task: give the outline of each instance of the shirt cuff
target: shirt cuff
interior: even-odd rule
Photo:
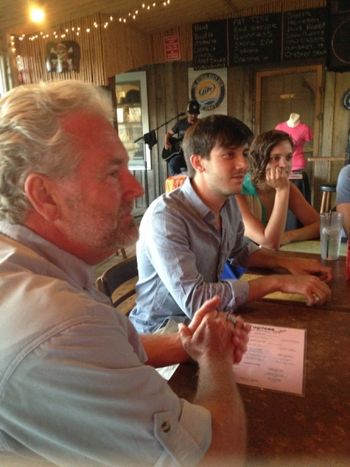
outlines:
[[[169,465],[169,457],[178,464],[183,465],[196,465],[202,458],[210,446],[212,434],[211,425],[211,416],[209,411],[201,406],[192,404],[182,399],[182,410],[180,420],[177,420],[175,414],[169,411],[158,413],[154,415],[154,427],[155,437],[163,447],[165,451],[156,463],[156,467],[166,466]]]
[[[237,280],[233,282],[234,291],[235,303],[234,308],[236,308],[247,302],[249,293],[249,282],[245,280]]]

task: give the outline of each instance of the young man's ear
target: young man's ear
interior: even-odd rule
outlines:
[[[196,172],[202,172],[206,169],[205,168],[203,164],[203,160],[204,158],[200,155],[196,154],[192,154],[190,158],[190,161],[192,166]]]
[[[24,185],[24,191],[33,209],[47,221],[52,221],[57,218],[58,208],[54,194],[54,187],[55,181],[44,175],[36,173],[30,173],[27,178]]]

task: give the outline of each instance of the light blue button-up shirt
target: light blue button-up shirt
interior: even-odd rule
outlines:
[[[156,371],[151,367],[144,364],[147,358],[136,331],[127,318],[114,310],[105,296],[96,290],[94,283],[94,269],[75,257],[51,244],[22,226],[12,226],[0,222],[0,464],[12,461],[12,456],[21,455],[15,465],[26,465],[26,455],[31,458],[31,464],[43,459],[58,465],[85,466],[150,466],[195,465],[203,456],[211,442],[211,416],[206,409],[179,399]]]
[[[170,193],[162,195],[151,204],[144,215],[140,225],[140,237],[137,243],[137,256],[139,279],[137,285],[137,303],[130,315],[131,320],[139,332],[152,332],[164,326],[169,318],[178,322],[188,321],[205,300],[217,295],[221,297],[221,310],[231,310],[236,308],[247,300],[249,285],[246,281],[219,280],[225,263],[229,259],[233,266],[246,266],[247,257],[259,247],[244,238],[244,227],[235,198],[231,196],[226,202],[221,211],[222,230],[218,231],[214,223],[214,213],[203,202],[192,188],[191,182],[188,177],[182,186]]]
[[[337,190],[336,195],[336,202],[337,204],[346,203],[350,203],[350,165],[345,165],[340,171],[338,175],[337,185],[336,190]]]

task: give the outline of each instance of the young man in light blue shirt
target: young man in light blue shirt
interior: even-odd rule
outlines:
[[[139,332],[153,332],[162,327],[170,320],[177,322],[188,322],[198,307],[213,294],[221,296],[221,305],[224,311],[234,310],[245,302],[254,300],[274,291],[303,293],[309,305],[324,303],[330,296],[330,289],[326,283],[331,277],[331,270],[316,260],[307,260],[289,257],[258,247],[244,238],[244,227],[234,195],[241,192],[243,180],[248,168],[247,157],[252,133],[244,123],[235,118],[221,115],[214,115],[199,120],[186,132],[183,144],[189,175],[183,186],[156,199],[147,210],[141,222],[139,239],[137,243],[137,255],[139,278],[137,285],[137,302],[129,317]],[[273,269],[284,268],[293,274],[273,274],[248,282],[229,279],[221,280],[222,271],[227,260],[235,267],[260,267]]]

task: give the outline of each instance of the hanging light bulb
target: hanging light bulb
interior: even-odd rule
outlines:
[[[37,23],[43,23],[45,20],[45,16],[46,16],[44,8],[42,6],[33,3],[29,5],[29,17],[32,22]]]

